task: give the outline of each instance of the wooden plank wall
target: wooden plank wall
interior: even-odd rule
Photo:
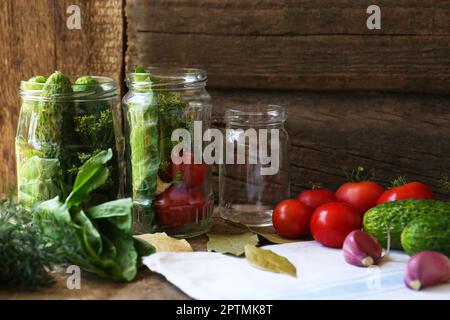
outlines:
[[[435,186],[440,176],[448,172],[450,165],[450,146],[447,142],[450,135],[450,0],[381,0],[377,1],[325,0],[195,0],[126,0],[104,0],[8,0],[0,2],[0,70],[4,80],[0,94],[0,134],[4,139],[0,149],[0,192],[15,180],[14,138],[19,107],[18,90],[19,81],[35,74],[48,74],[58,68],[73,76],[88,73],[108,75],[121,81],[125,66],[169,63],[206,68],[209,73],[209,88],[213,96],[216,120],[220,125],[222,111],[229,105],[276,103],[286,106],[290,115],[288,126],[292,141],[292,160],[294,193],[307,186],[308,181],[319,181],[331,187],[342,181],[342,168],[363,165],[376,168],[378,179],[384,183],[401,173]],[[375,2],[382,8],[382,31],[368,31],[365,26],[367,6]],[[65,28],[66,9],[69,4],[81,5],[82,29],[70,31]]]
[[[127,61],[129,66],[144,62],[200,66],[208,70],[210,75],[210,86],[224,88],[319,90],[367,90],[450,93],[450,0],[282,0],[196,0],[127,0],[128,30],[128,48]],[[366,26],[367,7],[375,3],[381,7],[382,30],[369,31]]]
[[[220,114],[226,106],[246,105],[280,104],[286,108],[288,113],[287,128],[290,136],[291,148],[290,152],[292,193],[296,194],[302,190],[310,187],[310,182],[319,183],[326,187],[335,188],[345,181],[344,168],[354,168],[361,165],[367,169],[375,169],[375,179],[387,187],[392,180],[401,175],[406,176],[410,181],[417,180],[428,184],[435,190],[439,190],[439,180],[444,175],[450,175],[450,97],[439,95],[392,93],[372,93],[360,92],[356,93],[338,92],[319,93],[315,92],[244,90],[233,91],[211,90],[216,111],[216,117],[220,120]],[[444,199],[449,197],[441,194]]]
[[[110,76],[118,81],[122,80],[124,31],[123,10],[123,0],[38,0],[34,1],[24,0],[6,0],[0,2],[0,73],[2,77],[2,84],[0,92],[0,100],[2,104],[0,111],[0,135],[3,141],[0,147],[0,192],[5,191],[11,184],[15,183],[15,169],[14,140],[19,108],[19,82],[23,79],[27,79],[36,74],[49,74],[56,70],[62,70],[73,78],[83,74],[92,74]],[[79,5],[81,9],[81,30],[67,30],[66,25],[66,11],[68,6],[73,4]]]
[[[221,126],[221,115],[226,107],[242,104],[251,105],[273,103],[285,106],[289,113],[288,128],[292,144],[291,158],[293,194],[307,187],[309,181],[320,182],[329,187],[335,187],[344,181],[343,167],[351,168],[359,165],[376,169],[376,180],[386,184],[400,174],[405,175],[411,180],[423,181],[437,188],[439,178],[450,171],[450,57],[450,0],[380,0],[376,1],[326,0],[245,0],[168,0],[128,0],[126,8],[128,38],[126,60],[127,68],[132,69],[135,65],[170,64],[205,68],[209,74],[209,88],[213,97],[216,121]],[[366,28],[366,7],[374,3],[381,7],[382,30],[370,31]]]

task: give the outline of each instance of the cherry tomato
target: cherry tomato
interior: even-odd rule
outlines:
[[[390,202],[403,199],[429,199],[433,200],[437,198],[436,197],[430,188],[423,184],[418,182],[412,182],[401,186],[395,187],[391,189],[385,191],[379,198],[377,204],[380,204],[386,202]]]
[[[349,204],[338,202],[331,202],[318,207],[313,213],[310,224],[310,230],[315,240],[328,247],[337,248],[341,248],[346,237],[351,231],[361,229],[361,218]]]
[[[365,181],[361,182],[349,183],[342,184],[336,192],[336,199],[341,202],[345,202],[351,205],[355,210],[361,217],[371,208],[377,205],[377,201],[380,196],[384,191],[383,187],[376,183],[371,181]]]
[[[182,181],[187,188],[192,189],[196,188],[202,185],[205,179],[207,168],[205,164],[194,164],[194,157],[192,153],[190,156],[191,160],[190,164],[181,163],[180,165],[172,164],[171,170],[173,179],[177,181]]]
[[[297,200],[310,207],[313,211],[318,207],[323,204],[331,202],[335,202],[336,200],[335,194],[332,191],[324,189],[317,189],[315,190],[306,190],[302,192],[298,195]]]
[[[179,227],[190,222],[199,221],[205,217],[207,203],[205,198],[201,192],[189,192],[185,187],[179,187],[173,186],[157,197],[154,207],[156,220],[162,227]]]
[[[298,238],[304,235],[307,231],[311,215],[311,210],[309,207],[295,199],[289,199],[281,202],[274,209],[272,217],[273,225],[278,234],[286,238]]]

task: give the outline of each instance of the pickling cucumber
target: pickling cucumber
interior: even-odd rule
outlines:
[[[450,257],[450,210],[432,214],[423,215],[412,220],[404,229],[401,235],[401,244],[406,253],[412,255],[419,252],[427,250],[431,250],[440,252]]]
[[[450,213],[450,203],[432,200],[398,200],[381,204],[367,211],[363,219],[363,227],[365,231],[377,238],[385,248],[387,244],[388,229],[391,236],[391,249],[403,249],[401,242],[401,234],[406,226],[417,217],[440,214]]]

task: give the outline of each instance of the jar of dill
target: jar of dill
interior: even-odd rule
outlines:
[[[93,205],[115,199],[122,194],[122,180],[119,168],[122,162],[124,146],[120,114],[117,105],[119,91],[114,80],[106,77],[84,76],[79,78],[72,84],[69,78],[59,70],[48,77],[36,76],[27,81],[22,81],[20,86],[21,106],[15,142],[18,190],[18,200],[26,207],[30,207],[39,202],[59,196],[63,200],[72,188],[79,168],[94,155],[103,150],[111,149],[113,155],[108,163],[109,177],[104,185],[90,194],[89,204]]]

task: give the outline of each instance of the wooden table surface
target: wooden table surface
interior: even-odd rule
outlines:
[[[15,289],[0,289],[0,299],[70,299],[114,299],[118,300],[133,299],[151,300],[158,299],[191,299],[170,283],[161,275],[154,273],[143,267],[134,281],[130,283],[123,283],[101,278],[83,271],[81,277],[81,289],[68,289],[66,284],[68,275],[64,274],[63,272],[55,274],[56,283],[50,287],[33,290]],[[214,223],[211,231],[215,233],[222,233],[235,232],[240,229],[223,221],[218,217],[214,217]],[[195,251],[205,251],[207,239],[205,235],[188,240]]]

